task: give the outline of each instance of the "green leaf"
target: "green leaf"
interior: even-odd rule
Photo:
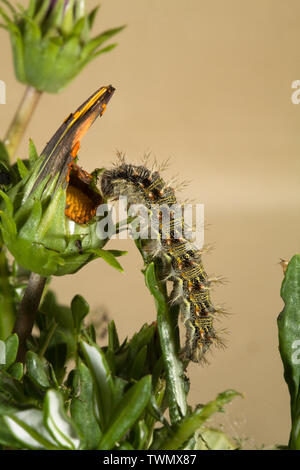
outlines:
[[[122,345],[119,346],[118,350],[115,351],[114,358],[115,363],[116,367],[116,373],[117,375],[126,379],[131,376],[132,365],[140,351],[142,349],[146,346],[148,351],[153,349],[154,344],[154,337],[156,330],[156,324],[147,325],[149,324],[144,324],[140,330],[136,333],[134,335],[129,342],[125,339]],[[143,371],[143,375],[149,372],[149,367],[151,371],[150,359],[148,361],[148,356],[150,358],[150,354],[147,354],[147,364],[145,364],[145,370]]]
[[[9,373],[5,371],[0,369],[0,392],[4,393],[6,396],[12,403],[20,405],[26,405],[32,403],[32,398],[24,395],[23,387],[19,381],[12,377]]]
[[[9,416],[4,416],[3,419],[12,435],[27,449],[53,449],[57,448],[56,442],[52,438],[48,431],[45,429],[43,421],[43,415],[42,411],[35,409],[28,409],[30,410],[21,411]]]
[[[17,161],[17,165],[20,176],[22,179],[26,177],[28,175],[29,171],[26,166],[22,160],[18,158]]]
[[[284,368],[284,377],[287,383],[289,389],[291,401],[291,408],[292,426],[289,445],[291,449],[300,449],[300,351],[300,336],[299,332],[300,316],[300,255],[294,255],[288,265],[282,285],[281,292],[281,296],[285,305],[277,320],[279,336],[279,348]]]
[[[16,317],[17,313],[18,298],[16,289],[14,285],[12,285],[11,278],[11,272],[8,260],[6,254],[6,250],[1,249],[0,252],[0,339],[5,340],[12,332]],[[5,342],[0,343],[0,362],[6,362],[5,355]]]
[[[1,0],[7,7],[8,8],[9,8],[11,12],[13,17],[15,17],[16,14],[16,10],[14,8],[11,4],[9,0]]]
[[[237,445],[232,442],[231,441],[226,434],[219,430],[215,429],[207,428],[204,427],[200,429],[197,438],[196,436],[194,444],[190,450],[233,450],[237,449]]]
[[[77,0],[75,4],[75,18],[78,19],[84,16],[85,14],[86,4],[86,0]]]
[[[45,397],[44,408],[44,422],[49,432],[58,444],[63,448],[74,450],[79,449],[80,445],[80,440],[75,427],[64,409],[62,396],[57,390],[48,390],[48,391]]]
[[[60,27],[61,23],[62,23],[64,6],[64,0],[57,0],[57,1],[54,7],[51,11],[45,23],[45,30],[50,32],[51,28],[55,28]]]
[[[12,23],[13,25],[13,23],[9,17],[1,7],[0,8],[0,14],[9,26],[11,26]]]
[[[85,58],[89,56],[99,47],[105,42],[115,35],[122,31],[125,27],[126,26],[120,26],[122,27],[113,28],[106,31],[100,34],[88,42],[83,49],[82,53],[82,57]]]
[[[124,441],[118,448],[118,450],[135,450],[131,443],[127,441]]]
[[[30,139],[29,142],[29,157],[30,167],[33,168],[35,164],[39,157],[39,156],[36,149],[35,145],[32,139]]]
[[[228,403],[237,396],[241,396],[241,394],[233,390],[228,390],[219,394],[216,399],[210,402],[202,407],[197,409],[190,415],[182,419],[180,422],[173,426],[171,434],[169,431],[169,436],[159,447],[160,450],[176,450],[181,449],[185,442],[187,442],[202,425],[216,412],[223,411],[223,406]],[[153,448],[155,448],[155,441],[153,444]]]
[[[27,219],[27,220],[22,227],[19,232],[19,236],[25,239],[30,240],[34,240],[35,238],[36,232],[39,226],[42,216],[42,205],[40,200],[36,200],[33,204],[31,213],[31,217]]]
[[[7,338],[5,342],[5,350],[6,358],[4,366],[5,369],[7,369],[15,362],[17,354],[19,344],[19,340],[17,334],[13,334]]]
[[[29,5],[26,11],[26,13],[31,19],[36,12],[37,2],[37,1],[38,0],[30,0],[29,3]]]
[[[166,419],[163,414],[162,404],[165,394],[165,380],[161,380],[157,383],[155,391],[151,395],[150,401],[147,408],[148,413],[145,420],[146,424],[149,429],[154,426],[156,421],[160,422],[169,429],[170,425]]]
[[[142,450],[146,448],[146,444],[148,440],[148,437],[149,431],[146,425],[144,420],[139,420],[134,427],[133,431],[134,435],[134,449],[138,450]]]
[[[124,271],[122,267],[116,259],[114,255],[111,251],[107,250],[105,250],[98,248],[100,249],[93,249],[89,250],[89,251],[97,256],[102,258],[111,266],[121,272],[123,272]]]
[[[26,76],[24,58],[24,47],[22,35],[20,29],[14,25],[9,24],[9,28],[11,33],[11,41],[13,53],[15,73],[18,80],[24,83]]]
[[[4,446],[10,447],[14,449],[17,449],[21,447],[21,444],[16,440],[6,424],[4,419],[1,415],[0,418],[0,443]],[[1,413],[1,407],[2,403],[0,406],[0,415]]]
[[[34,383],[34,384],[43,389],[50,388],[51,384],[48,373],[48,366],[45,360],[40,358],[37,354],[32,351],[28,351],[26,355],[26,363],[27,373],[30,378]]]
[[[144,370],[145,362],[146,364],[147,352],[147,346],[145,345],[146,346],[142,347],[134,359],[134,360],[131,367],[129,377],[133,379],[138,380],[141,376],[145,374]]]
[[[89,312],[89,306],[88,304],[82,296],[78,295],[76,295],[72,300],[71,304],[71,308],[73,319],[75,329],[79,332],[80,332],[82,325],[83,320]]]
[[[119,349],[120,345],[118,335],[114,321],[112,320],[108,325],[108,349],[113,352],[115,352]]]
[[[128,390],[119,404],[114,413],[108,429],[102,438],[99,445],[99,449],[104,450],[112,449],[129,430],[142,414],[150,399],[151,393],[151,376],[145,376]]]
[[[8,164],[4,162],[0,159],[0,175],[1,179],[0,183],[0,187],[4,187],[6,192],[7,191],[11,188],[11,187],[14,182],[13,181],[13,171],[11,171]]]
[[[67,35],[71,33],[73,28],[74,28],[73,16],[74,4],[74,0],[70,0],[65,4],[63,20],[62,22],[61,29],[64,35]]]
[[[128,252],[128,251],[117,250],[113,249],[108,249],[110,250],[105,250],[111,253],[114,257],[118,257],[123,256],[129,253]]]
[[[114,394],[114,385],[112,375],[104,354],[102,350],[95,345],[90,345],[82,340],[81,346],[85,359],[94,379],[97,405],[100,418],[100,426],[102,431],[106,429],[109,423],[112,409],[112,398]]]
[[[9,164],[10,158],[5,146],[5,145],[1,140],[0,143],[0,161],[5,162],[3,163]]]
[[[92,29],[93,25],[94,22],[98,11],[100,7],[100,5],[96,6],[88,15],[88,19],[89,29]]]
[[[92,376],[90,371],[84,363],[80,362],[74,375],[73,383],[75,395],[72,400],[70,408],[71,414],[72,417],[84,439],[84,449],[97,449],[101,436],[101,432],[95,415],[93,403],[94,397],[94,389]]]
[[[35,24],[36,22],[39,26],[40,25],[46,16],[47,13],[49,9],[50,1],[51,0],[43,0],[41,3],[41,5],[38,11],[37,12],[35,8],[33,14],[35,14],[34,18]]]
[[[9,398],[5,392],[1,391],[0,392],[0,416],[12,414],[20,410],[20,405],[19,407]]]
[[[65,376],[66,370],[66,362],[69,357],[72,357],[72,355],[68,349],[74,350],[75,346],[71,349],[70,342],[70,335],[65,334],[63,330],[56,329],[51,341],[50,345],[47,349],[45,356],[49,362],[50,368],[53,367],[53,373],[51,373],[51,378],[53,374],[54,374],[59,384],[61,384]]]
[[[63,67],[64,65],[72,60],[78,60],[80,53],[80,43],[77,37],[75,36],[71,36],[65,43],[63,47],[61,49],[59,54],[57,58],[57,61],[58,67]]]
[[[19,381],[21,380],[23,376],[24,370],[23,364],[19,362],[15,362],[17,363],[12,364],[8,370],[8,373],[14,378]]]
[[[89,56],[88,62],[89,61],[90,61],[102,54],[105,53],[112,51],[116,46],[117,48],[118,43],[114,43],[98,50]]]
[[[49,318],[53,318],[61,327],[67,330],[74,331],[74,325],[73,316],[70,308],[66,306],[59,304],[55,294],[52,290],[48,290],[47,294],[46,294],[41,307],[40,306],[40,311],[44,314],[48,316]]]
[[[119,404],[124,394],[124,391],[125,389],[128,385],[128,381],[123,379],[119,377],[115,377],[114,382],[114,386],[113,405],[113,412]]]
[[[148,324],[144,324],[138,333],[135,333],[129,343],[130,352],[131,360],[134,360],[139,351],[147,345],[149,345],[153,338],[156,328],[157,327],[153,324],[149,325]]]
[[[72,34],[78,37],[79,36],[80,36],[85,28],[86,24],[86,18],[84,17],[82,18],[80,18],[73,27],[72,32]]]
[[[11,218],[13,215],[13,210],[14,212],[13,205],[13,204],[9,197],[2,191],[0,189],[0,195],[3,199],[6,207],[7,215]],[[1,216],[2,218],[6,214],[1,211]],[[12,232],[15,233],[15,231]]]

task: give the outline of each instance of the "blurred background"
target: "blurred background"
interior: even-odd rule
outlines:
[[[117,38],[119,45],[115,50],[94,60],[60,95],[43,95],[18,152],[19,157],[26,158],[29,136],[40,151],[68,114],[75,109],[100,86],[111,84],[117,89],[103,118],[95,123],[81,144],[80,163],[87,170],[112,166],[117,150],[126,152],[128,162],[139,162],[146,151],[160,162],[170,157],[170,164],[165,174],[166,179],[178,174],[181,179],[192,181],[179,195],[205,205],[205,242],[214,245],[214,251],[203,258],[207,272],[227,277],[228,283],[212,291],[213,303],[224,305],[231,314],[219,321],[216,328],[228,330],[223,336],[227,344],[226,350],[214,350],[208,366],[190,365],[187,372],[191,380],[190,404],[204,403],[225,389],[233,388],[243,393],[245,398],[235,400],[218,419],[233,436],[242,439],[248,448],[287,443],[290,425],[288,393],[278,349],[276,318],[283,307],[279,292],[283,276],[279,258],[288,259],[299,250],[300,105],[292,104],[292,82],[300,78],[299,29],[300,3],[296,0],[184,0],[102,0],[100,13],[94,27],[95,33],[126,23],[127,27]],[[103,310],[115,321],[121,338],[129,337],[145,323],[155,320],[154,302],[144,284],[141,258],[132,241],[113,240],[108,247],[128,250],[128,255],[120,259],[126,273],[118,273],[100,260],[93,262],[77,274],[53,279],[52,285],[61,302],[69,303],[79,291],[91,305],[90,319],[100,318]],[[9,39],[5,31],[0,29],[1,58],[0,79],[7,83],[6,105],[0,105],[0,129],[3,136],[24,91],[24,87],[14,77]],[[90,9],[99,1],[89,0]]]

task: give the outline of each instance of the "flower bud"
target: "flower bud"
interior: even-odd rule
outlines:
[[[14,8],[7,0],[7,11],[0,7],[0,14],[5,22],[5,27],[9,31],[13,52],[16,77],[21,82],[34,87],[39,91],[45,91],[51,93],[56,93],[62,89],[92,60],[97,56],[114,48],[118,44],[111,44],[102,48],[104,43],[123,29],[123,27],[114,28],[106,31],[93,38],[89,37],[98,8],[96,8],[89,13],[85,13],[85,0],[30,0],[28,8],[18,7]]]
[[[96,232],[98,219],[96,210],[103,200],[96,186],[96,172],[91,175],[77,165],[77,156],[81,139],[98,116],[102,115],[114,91],[112,86],[101,88],[68,117],[50,140],[39,158],[31,142],[29,160],[32,166],[29,171],[20,160],[18,166],[22,179],[6,194],[0,191],[3,201],[1,205],[1,220],[0,227],[3,240],[8,249],[21,266],[43,276],[71,274],[77,271],[88,262],[100,256],[116,266],[117,260],[111,260],[113,254],[102,249],[108,239],[98,237]]]

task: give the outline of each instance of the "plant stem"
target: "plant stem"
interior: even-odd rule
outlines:
[[[145,275],[146,285],[154,297],[157,311],[157,321],[165,372],[166,376],[168,401],[171,423],[174,424],[181,420],[182,417],[186,415],[187,409],[186,395],[183,366],[178,356],[179,350],[179,345],[178,332],[175,331],[175,326],[178,314],[178,307],[170,308],[169,302],[165,286],[162,282],[158,281],[155,272],[154,263],[152,263],[146,268]]]
[[[183,367],[178,355],[178,349],[176,346],[177,340],[176,342],[170,308],[160,309],[157,304],[157,320],[164,363],[167,382],[167,392],[169,400],[169,408],[171,423],[173,424],[181,420],[182,416],[186,414],[187,409],[186,394],[184,383],[184,376]]]
[[[39,355],[41,357],[43,357],[47,349],[53,335],[58,325],[54,320],[53,323],[47,334],[44,342],[40,350]]]
[[[21,302],[18,316],[14,328],[14,332],[18,334],[19,340],[19,347],[17,360],[24,363],[26,351],[26,341],[30,335],[33,327],[37,312],[46,282],[46,278],[40,276],[39,274],[31,273],[30,275],[28,284]]]
[[[235,397],[241,394],[233,390],[228,390],[218,395],[216,399],[203,406],[201,409],[196,409],[190,416],[186,417],[176,426],[174,434],[170,437],[161,445],[160,450],[177,450],[204,424],[215,412],[223,411],[222,407],[229,402]]]
[[[0,290],[1,294],[0,303],[0,339],[4,340],[10,335],[14,325],[16,315],[15,314],[15,304],[13,296],[13,290],[10,285],[8,277],[9,277],[9,270],[6,257],[3,246],[0,246]]]
[[[42,93],[37,90],[32,86],[28,86],[25,91],[24,95],[5,136],[4,141],[7,151],[11,159],[13,158],[17,150],[21,140],[29,122],[32,115],[38,103]]]

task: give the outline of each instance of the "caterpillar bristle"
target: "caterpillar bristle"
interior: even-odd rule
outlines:
[[[181,198],[181,204],[184,205],[188,204],[192,205],[196,203],[195,199],[186,198],[182,200]]]
[[[116,156],[117,160],[114,164],[115,168],[116,167],[122,164],[126,164],[126,153],[122,151],[118,150],[116,150]]]
[[[227,308],[224,306],[216,306],[214,312],[216,316],[216,320],[218,317],[232,315],[232,314],[231,310],[230,313]]]
[[[210,224],[207,224],[204,222],[200,224],[197,221],[197,225],[196,223],[194,223],[189,227],[193,230],[191,231],[195,231],[197,228],[199,231],[199,228],[205,231],[209,230]]]
[[[175,192],[179,192],[183,191],[188,187],[190,186],[191,182],[190,180],[182,180],[178,177],[173,177],[169,182],[169,183],[173,188]]]
[[[170,166],[170,157],[167,158],[160,163],[158,170],[160,173],[165,172]]]
[[[207,254],[211,254],[215,249],[215,244],[211,243],[209,244],[204,244],[202,248],[200,249],[202,250],[199,250],[200,255]]]
[[[213,284],[216,285],[224,285],[228,284],[228,279],[222,276],[212,276],[208,278],[208,282]]]
[[[224,337],[227,335],[228,335],[228,330],[223,328],[224,329],[219,329],[216,333],[214,340],[214,345],[219,349],[226,349],[228,344],[228,340]]]
[[[149,161],[151,156],[151,152],[149,151],[150,152],[145,152],[141,160],[142,167],[143,166],[148,167],[149,165]]]
[[[215,318],[224,312],[222,308],[213,306],[210,297],[210,291],[211,285],[225,282],[224,278],[214,276],[208,277],[202,264],[201,255],[212,250],[213,245],[205,245],[200,251],[194,242],[181,234],[182,228],[188,227],[182,216],[175,215],[173,210],[168,211],[170,216],[168,227],[163,224],[164,207],[172,209],[174,205],[178,204],[175,195],[174,181],[167,183],[161,178],[156,158],[151,168],[141,165],[134,165],[126,163],[124,154],[119,152],[118,157],[118,163],[110,170],[105,170],[101,176],[101,190],[104,197],[110,199],[122,196],[127,196],[128,205],[135,204],[142,204],[147,208],[146,217],[156,226],[155,239],[142,239],[141,243],[144,259],[151,261],[155,260],[160,281],[166,283],[169,301],[170,305],[179,305],[181,318],[186,330],[186,340],[181,355],[184,359],[203,364],[207,362],[206,355],[212,345],[222,347],[224,342],[215,331],[213,324]],[[180,182],[180,188],[187,184],[187,182]],[[143,160],[149,162],[149,155]]]

